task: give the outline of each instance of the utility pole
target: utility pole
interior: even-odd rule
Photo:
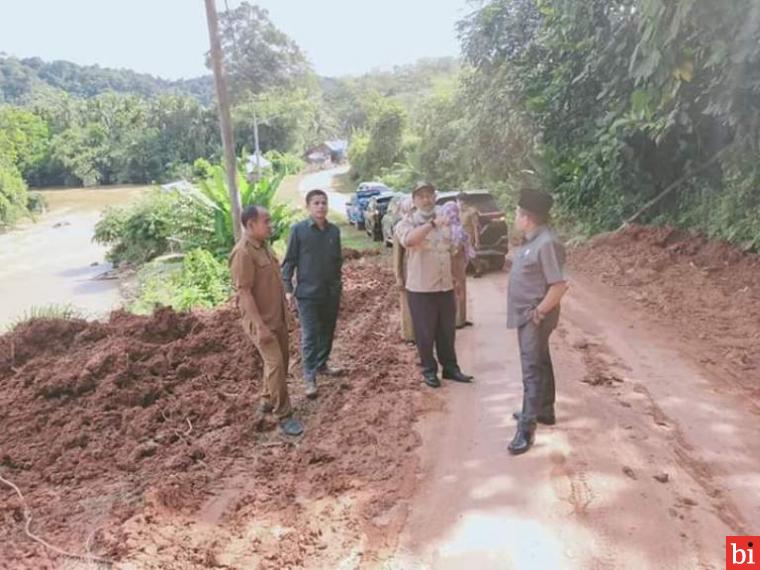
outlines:
[[[256,172],[258,182],[262,179],[262,172],[260,156],[259,134],[258,129],[258,124],[256,112],[255,107],[255,101],[253,105],[254,138],[255,148]]]
[[[237,167],[233,133],[232,128],[227,84],[224,70],[222,49],[219,35],[217,13],[214,0],[205,0],[211,52],[211,57],[216,88],[222,141],[225,160],[228,189],[230,197],[233,228],[234,235],[236,240],[240,239],[242,232],[241,217],[241,206],[237,183]]]

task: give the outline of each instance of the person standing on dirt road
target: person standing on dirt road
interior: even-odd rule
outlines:
[[[407,262],[405,249],[400,243],[399,239],[394,234],[393,241],[394,272],[400,292],[401,338],[407,343],[414,344],[415,340],[406,287]],[[399,207],[399,212],[401,220],[402,219],[412,213],[413,205],[411,197],[405,196],[401,201]]]
[[[328,196],[323,190],[315,189],[306,194],[306,203],[310,217],[292,227],[286,254],[282,265],[284,285],[288,302],[293,308],[297,304],[301,325],[302,362],[307,397],[313,399],[317,397],[317,375],[336,376],[342,372],[328,365],[332,349],[342,290],[342,258],[340,229],[327,220],[328,208]],[[295,289],[293,284],[294,274],[296,283]]]
[[[415,211],[400,221],[394,233],[406,251],[407,259],[406,287],[417,347],[422,364],[424,381],[429,387],[437,388],[441,385],[437,375],[439,361],[444,379],[468,383],[474,378],[461,372],[458,363],[455,348],[455,337],[456,303],[452,270],[452,256],[453,252],[452,235],[448,220],[436,206],[436,190],[430,183],[419,183],[412,194]],[[434,345],[437,353],[438,361],[434,357]]]
[[[229,260],[232,280],[237,292],[237,302],[241,315],[243,327],[260,354],[264,365],[264,377],[261,390],[260,413],[273,412],[279,423],[281,431],[287,435],[296,436],[303,432],[302,423],[293,417],[286,379],[288,370],[289,350],[286,301],[278,261],[267,243],[272,234],[271,219],[267,210],[256,206],[249,206],[242,211],[241,222],[244,228],[244,235],[232,250]]]
[[[523,381],[523,399],[522,410],[513,415],[518,421],[517,431],[508,448],[513,455],[525,453],[532,446],[537,423],[552,425],[556,423],[554,406],[555,398],[555,382],[549,344],[550,337],[558,323],[560,311],[560,301],[568,289],[564,268],[565,264],[565,248],[548,225],[553,199],[548,193],[526,188],[521,193],[516,214],[516,228],[524,234],[524,243],[515,253],[509,281],[507,316],[507,326],[517,330]]]
[[[442,213],[448,220],[452,236],[452,242],[454,250],[452,257],[452,269],[454,281],[456,304],[456,329],[461,329],[474,324],[467,320],[467,267],[470,261],[475,258],[475,251],[472,246],[471,238],[461,223],[458,202],[447,202],[442,208]]]
[[[460,192],[457,197],[457,201],[460,211],[461,224],[470,239],[471,246],[476,252],[480,247],[480,231],[479,214],[476,208],[472,205],[470,196],[464,192]],[[470,262],[474,270],[474,277],[478,278],[482,276],[483,272],[482,262],[475,256]]]

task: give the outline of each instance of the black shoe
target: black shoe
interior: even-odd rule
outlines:
[[[304,430],[303,425],[300,421],[291,416],[280,421],[279,427],[281,432],[286,435],[291,436],[298,436],[302,434]]]
[[[536,421],[541,424],[551,426],[556,424],[556,418],[554,414],[549,415],[541,415],[537,416]],[[522,414],[521,412],[514,412],[512,417],[519,422],[521,420]]]
[[[438,378],[436,373],[432,372],[423,372],[424,383],[430,387],[435,388],[439,388],[441,385],[440,381]]]
[[[474,378],[473,376],[467,375],[461,372],[458,368],[457,370],[452,370],[450,371],[444,370],[442,375],[443,379],[463,383],[470,383]]]
[[[262,414],[267,414],[272,412],[274,408],[273,409],[273,405],[269,402],[267,401],[263,401],[259,404],[258,408],[258,412]]]
[[[518,427],[517,431],[512,441],[507,448],[512,455],[519,455],[528,451],[532,446],[534,442],[535,424],[527,425],[520,423]]]

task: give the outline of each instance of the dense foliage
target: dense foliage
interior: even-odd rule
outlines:
[[[94,241],[109,247],[108,259],[116,265],[125,264],[140,265],[163,255],[202,249],[221,258],[226,256],[234,244],[233,223],[229,195],[221,166],[209,166],[205,179],[199,180],[194,187],[171,190],[156,189],[131,205],[112,208],[106,211],[96,226]],[[244,168],[241,163],[238,174],[238,183],[242,206],[254,204],[268,208],[272,217],[274,241],[281,240],[292,220],[292,212],[289,206],[273,201],[283,175],[279,173],[264,177],[256,182],[246,181]]]
[[[760,224],[756,223],[760,197],[755,159],[760,133],[760,5],[750,0],[721,3],[704,0],[665,3],[660,0],[491,0],[460,24],[464,56],[471,69],[464,75],[455,98],[465,100],[471,152],[464,162],[463,179],[514,180],[529,168],[559,197],[562,206],[594,230],[614,228],[665,190],[673,189],[645,212],[645,219],[681,222],[707,230],[711,234],[760,245]]]
[[[170,81],[128,70],[102,68],[98,66],[84,66],[65,61],[46,62],[38,58],[19,59],[12,57],[0,57],[0,103],[20,105],[40,103],[47,97],[54,97],[58,94],[65,93],[77,98],[92,98],[105,93],[127,94],[147,98],[173,94],[191,96],[195,98],[205,105],[211,104],[214,94],[214,87],[212,77],[206,76],[188,80]]]

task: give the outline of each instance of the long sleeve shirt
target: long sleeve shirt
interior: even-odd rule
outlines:
[[[310,218],[292,226],[287,249],[282,266],[283,281],[286,293],[294,293],[297,299],[323,299],[333,296],[340,295],[342,287],[342,255],[340,231],[338,227],[328,222],[324,228],[320,229],[314,220]]]

